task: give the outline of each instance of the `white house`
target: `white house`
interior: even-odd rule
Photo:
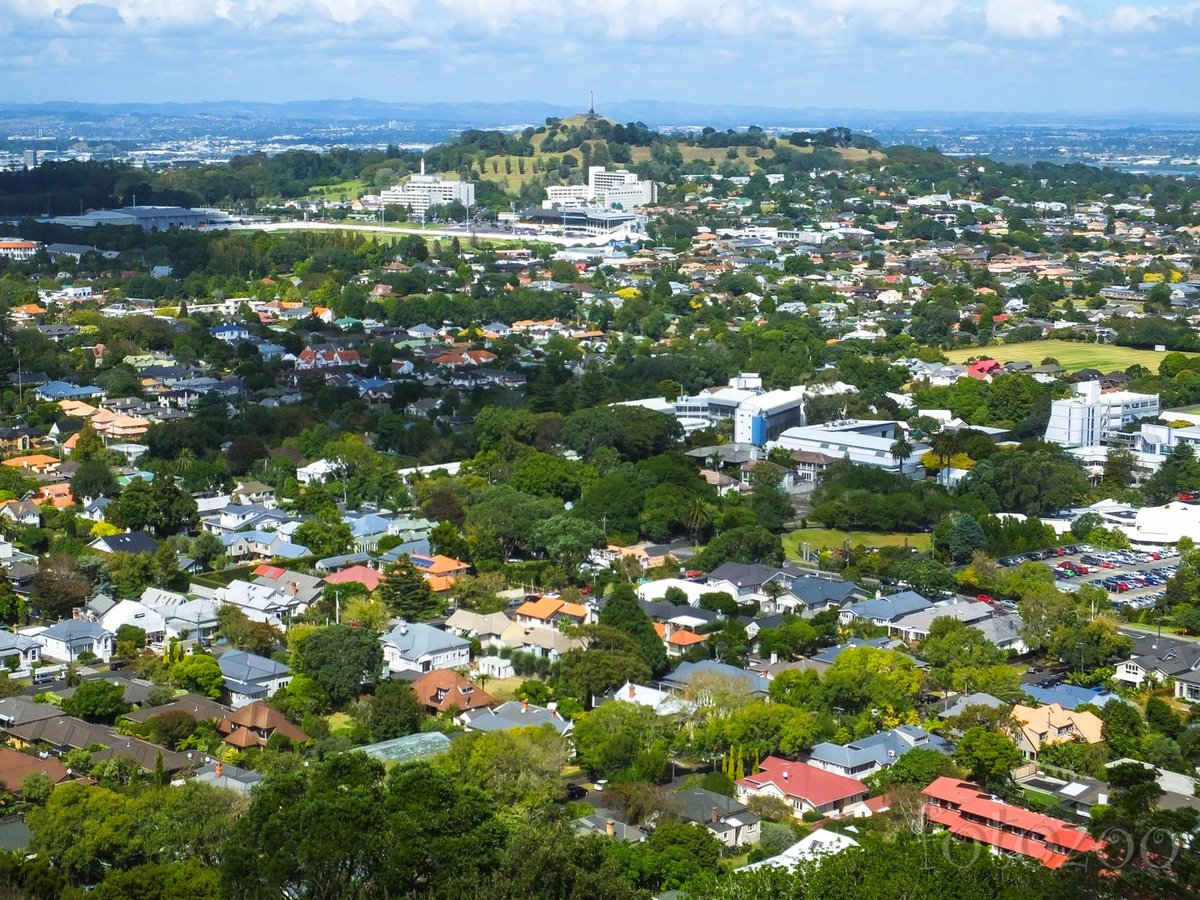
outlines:
[[[391,630],[380,637],[384,655],[384,662],[390,672],[396,673],[408,671],[428,672],[438,669],[448,669],[468,665],[470,661],[470,645],[467,640],[424,623],[408,623],[402,621]]]
[[[148,645],[162,644],[166,637],[166,629],[164,617],[158,612],[137,601],[131,600],[122,600],[104,613],[100,618],[100,624],[115,635],[121,626],[130,625],[143,629],[146,633],[146,641]]]
[[[239,650],[229,650],[220,656],[218,661],[231,706],[236,709],[254,701],[271,697],[281,688],[290,683],[292,676],[290,668],[284,664],[258,655]]]
[[[323,483],[339,475],[343,469],[340,464],[324,459],[319,459],[308,465],[297,468],[296,473],[297,481],[306,486]]]
[[[103,662],[108,662],[114,653],[115,635],[97,622],[83,620],[65,619],[47,628],[30,629],[22,632],[41,645],[43,657],[70,662],[78,660],[81,654],[90,653]]]

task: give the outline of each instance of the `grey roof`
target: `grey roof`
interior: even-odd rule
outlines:
[[[241,650],[229,650],[220,656],[218,661],[222,674],[225,678],[246,683],[252,683],[284,677],[292,672],[287,665],[277,661]]]
[[[52,704],[40,703],[21,697],[7,697],[0,700],[0,724],[6,726],[19,725],[56,717],[61,715],[60,710]]]
[[[684,688],[691,684],[692,680],[699,676],[713,675],[744,680],[752,692],[766,693],[769,689],[769,683],[767,679],[755,674],[728,664],[712,660],[703,660],[696,662],[685,662],[663,680],[665,684],[678,688]]]
[[[710,583],[714,581],[726,581],[745,587],[755,587],[760,586],[781,573],[795,578],[803,574],[801,570],[792,566],[774,567],[761,564],[747,564],[735,562],[725,562],[707,575]]]
[[[148,533],[139,531],[113,535],[97,539],[93,544],[102,544],[107,547],[110,552],[139,553],[154,553],[157,549],[158,544]]]
[[[890,649],[895,642],[894,640],[885,636],[871,639],[856,638],[852,637],[842,644],[824,648],[810,657],[820,662],[831,664],[847,649],[855,649],[867,647],[875,649]]]
[[[199,769],[196,773],[193,780],[209,784],[239,793],[247,793],[264,778],[262,773],[242,768],[225,763],[220,764],[221,768],[220,774],[217,773],[218,762],[211,762]]]
[[[395,647],[404,658],[414,660],[426,655],[470,646],[469,641],[424,623],[402,623],[380,637],[382,643]]]
[[[747,806],[736,799],[702,788],[696,788],[677,792],[675,796],[683,804],[683,815],[686,820],[702,824],[711,824],[712,810],[716,808],[718,819],[736,816],[745,822],[756,821],[759,817],[749,812]]]
[[[1159,671],[1166,675],[1177,675],[1200,668],[1200,643],[1186,641],[1170,636],[1147,635],[1135,638],[1135,645],[1129,657],[1147,671]]]
[[[469,730],[489,732],[502,731],[517,728],[550,725],[561,735],[570,725],[557,712],[530,704],[526,704],[513,700],[492,708],[482,708],[463,714]]]
[[[633,843],[643,842],[648,837],[647,832],[627,823],[596,813],[572,820],[571,825],[578,831],[591,834],[607,835],[610,820],[612,823],[613,835],[615,839]]]
[[[37,637],[46,637],[66,643],[88,638],[98,639],[109,633],[99,623],[86,620],[64,619],[50,626],[40,633]]]
[[[992,708],[998,708],[1009,705],[989,693],[977,692],[969,695],[959,696],[952,704],[939,714],[943,718],[953,718],[959,716],[969,708],[975,706],[984,706]]]
[[[889,766],[911,749],[931,749],[947,754],[953,752],[953,744],[916,726],[901,726],[895,729],[877,733],[842,746],[827,742],[814,745],[809,758],[852,770],[875,764],[881,767]]]
[[[789,588],[790,593],[806,606],[811,607],[832,603],[842,605],[852,597],[859,588],[852,582],[833,581],[806,575],[792,579]]]
[[[1090,688],[1083,688],[1063,683],[1049,688],[1042,688],[1035,684],[1027,684],[1022,687],[1025,693],[1043,705],[1057,703],[1065,709],[1073,711],[1085,704],[1089,704],[1102,707],[1111,700],[1120,700],[1119,696],[1100,687]]]
[[[875,620],[894,621],[899,618],[928,608],[933,605],[930,601],[914,591],[904,591],[888,597],[874,598],[852,604],[844,608],[844,612],[856,617]]]

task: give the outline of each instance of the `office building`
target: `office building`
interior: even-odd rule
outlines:
[[[468,182],[446,180],[437,175],[426,175],[424,161],[422,160],[419,174],[413,175],[406,183],[381,191],[380,202],[383,206],[399,206],[407,208],[411,216],[424,219],[430,207],[448,205],[457,201],[469,209],[475,203],[475,192],[474,185]]]

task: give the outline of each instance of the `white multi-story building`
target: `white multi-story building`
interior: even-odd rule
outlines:
[[[431,206],[447,205],[458,201],[468,208],[475,203],[475,192],[474,185],[468,182],[446,180],[437,175],[426,175],[422,159],[420,173],[410,177],[409,181],[380,192],[380,203],[385,206],[392,205],[406,207],[411,215],[423,218]]]
[[[1101,444],[1104,439],[1119,431],[1121,427],[1139,419],[1157,417],[1160,411],[1159,395],[1120,391],[1101,392],[1099,382],[1092,381],[1074,385],[1075,396],[1068,399],[1052,401],[1050,417],[1044,437],[1045,441],[1067,447],[1085,447]]]
[[[920,457],[929,447],[919,443],[912,443],[911,455],[906,459],[897,460],[891,453],[893,443],[901,433],[897,422],[893,421],[849,421],[810,426],[788,428],[768,446],[782,448],[792,451],[804,451],[823,454],[836,459],[844,458],[856,464],[881,468],[916,478],[922,467]]]
[[[584,185],[551,186],[547,188],[547,199],[543,205],[547,207],[562,206],[591,205],[606,208],[618,208],[626,210],[652,203],[657,199],[657,185],[652,181],[643,181],[634,173],[624,170],[609,171],[603,166],[591,166],[588,170],[588,183]]]

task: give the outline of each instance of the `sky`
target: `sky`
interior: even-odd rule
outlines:
[[[606,101],[641,99],[791,107],[1038,112],[1111,112],[1139,108],[1170,113],[1200,114],[1200,0],[1119,3],[1114,0],[92,0],[0,0],[0,97],[12,101],[152,102],[218,100],[277,101],[363,97],[391,101],[543,101],[586,108],[588,91],[595,90],[599,113]]]

